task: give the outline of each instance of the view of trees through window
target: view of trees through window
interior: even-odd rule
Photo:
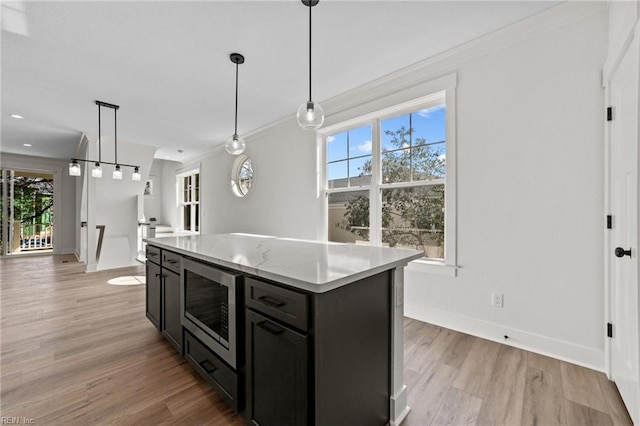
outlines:
[[[2,179],[7,181],[5,186],[7,193],[2,196],[2,208],[6,210],[6,223],[3,217],[3,237],[6,230],[10,237],[8,253],[15,253],[28,250],[48,249],[52,247],[53,229],[54,198],[53,191],[54,186],[53,175],[39,173],[17,172],[6,170]]]
[[[373,245],[413,248],[424,251],[426,257],[440,259],[444,258],[444,208],[446,165],[445,108],[443,104],[384,120],[375,120],[372,125],[380,126],[380,140],[372,143],[371,125],[346,131],[328,137],[327,190],[329,194],[329,241],[364,243],[370,241],[372,235],[370,225],[373,215],[377,215],[375,222],[380,223],[379,241],[371,241]],[[342,158],[331,145],[342,140],[347,141],[347,149],[339,148],[348,154]],[[380,191],[379,204],[373,205],[371,191]],[[381,170],[373,170],[374,159],[371,155],[376,155]],[[372,146],[379,146],[379,152],[372,153]],[[363,148],[370,152],[357,152]],[[355,168],[349,166],[354,165],[359,161]],[[368,134],[362,130],[369,129]]]

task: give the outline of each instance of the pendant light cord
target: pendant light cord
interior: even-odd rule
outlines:
[[[235,98],[235,118],[234,131],[234,135],[237,135],[237,127],[238,107],[238,68],[239,64],[237,60],[236,62],[236,77]]]
[[[101,107],[98,103],[98,107],[99,129],[99,161],[97,162],[101,163]]]
[[[114,131],[115,143],[114,141],[115,149],[115,161],[116,165],[118,165],[117,156],[117,109],[114,109]]]
[[[311,51],[312,47],[312,7],[310,2],[309,5],[309,102],[312,102],[312,86],[311,88],[312,82],[312,55]]]

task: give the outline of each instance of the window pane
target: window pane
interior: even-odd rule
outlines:
[[[341,162],[331,163],[327,165],[328,189],[334,188],[347,187],[348,185],[347,161],[339,161]]]
[[[199,206],[197,203],[195,206],[194,204],[195,210],[195,215],[194,219],[195,223],[195,231],[198,232],[199,232]]]
[[[444,259],[444,185],[429,186],[391,189],[383,189],[382,194],[382,237],[383,245],[402,248],[411,248],[424,251],[427,258]]]
[[[382,183],[406,182],[410,180],[411,170],[411,150],[408,148],[395,151],[384,151],[382,154]]]
[[[372,151],[372,128],[370,124],[362,127],[354,129],[348,131],[349,158],[358,157],[364,155],[370,155]]]
[[[199,173],[197,174],[195,174],[195,201],[199,201]]]
[[[184,178],[183,179],[183,189],[184,187],[183,194],[183,200],[184,202],[188,202],[192,201],[191,184],[191,180],[192,176],[188,176]]]
[[[244,195],[248,194],[253,182],[254,174],[252,163],[250,159],[246,159],[242,164],[240,169],[238,178],[239,182],[239,188],[240,192]]]
[[[191,205],[185,205],[183,208],[183,229],[189,231],[187,230],[191,230]]]
[[[401,148],[407,148],[410,144],[410,131],[409,133],[410,125],[410,114],[400,116],[381,121],[381,148],[383,152],[387,150],[393,150]]]
[[[369,238],[369,191],[352,191],[348,192],[336,193],[329,194],[328,222],[328,240],[334,242],[364,243],[368,244]]]
[[[444,142],[446,139],[446,109],[444,104],[435,106],[413,113],[412,114],[412,121],[414,145],[418,145],[421,143],[425,143]]]
[[[342,160],[347,158],[347,131],[336,134],[328,136],[327,141],[327,162],[338,160]]]
[[[371,181],[371,156],[349,160],[349,186],[357,186],[370,185]]]
[[[444,142],[431,145],[424,145],[412,148],[412,176],[413,180],[431,180],[444,178],[446,173],[446,147]]]

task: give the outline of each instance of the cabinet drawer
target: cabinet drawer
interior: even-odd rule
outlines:
[[[161,264],[161,257],[160,255],[161,251],[159,248],[152,246],[147,245],[146,248],[146,257],[147,261],[149,261],[159,265]]]
[[[181,265],[181,257],[180,255],[166,250],[162,250],[162,267],[173,271],[179,274]]]
[[[307,295],[250,278],[246,277],[246,305],[256,310],[271,316],[285,323],[305,331],[308,329],[308,302]]]
[[[185,330],[185,343],[184,341],[185,356],[191,365],[218,391],[219,395],[229,403],[237,412],[239,408],[238,399],[238,377],[235,372],[220,360],[195,337]]]

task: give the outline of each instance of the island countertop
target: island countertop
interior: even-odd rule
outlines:
[[[204,261],[316,293],[322,293],[393,268],[402,267],[411,261],[425,256],[422,251],[341,243],[323,242],[237,233],[182,236],[144,239],[148,244]]]

